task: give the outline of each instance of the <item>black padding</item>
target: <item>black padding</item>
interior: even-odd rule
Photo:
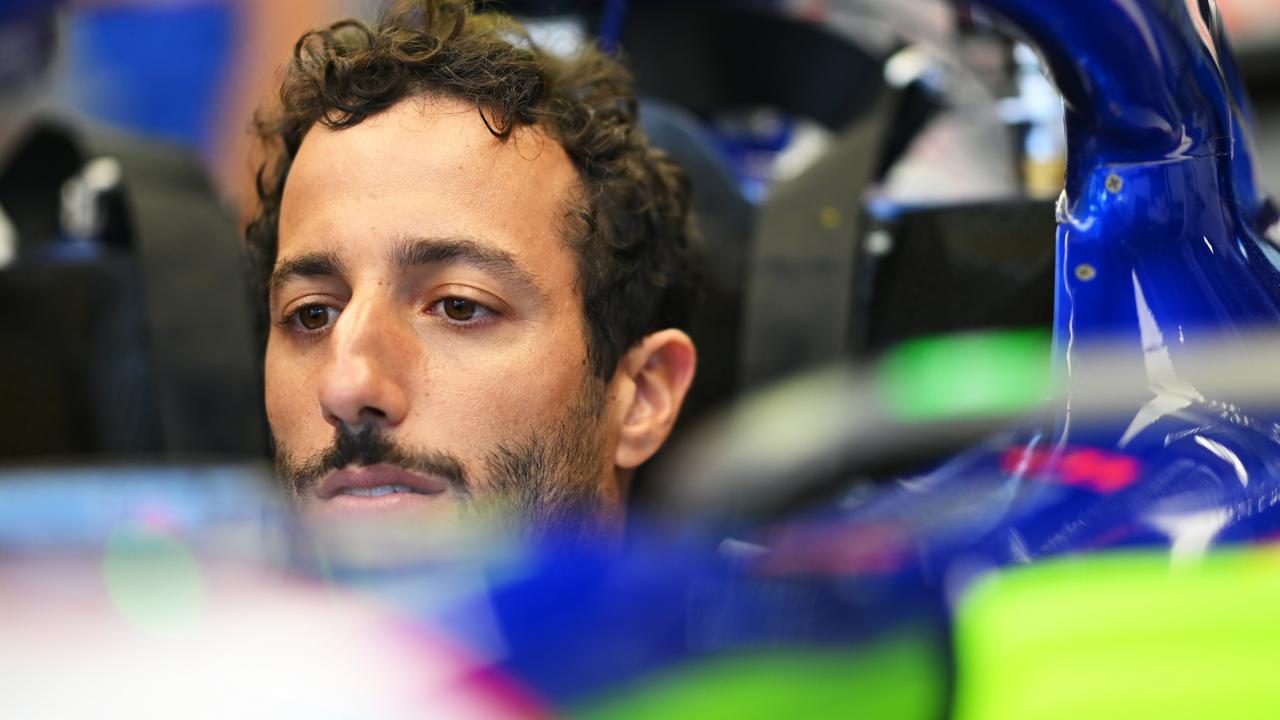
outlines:
[[[98,454],[165,456],[265,456],[267,442],[261,406],[260,360],[251,328],[251,306],[237,233],[195,159],[179,149],[45,120],[37,126],[0,176],[1,197],[19,232],[19,258],[0,272],[0,296],[7,318],[0,329],[0,457]],[[58,199],[62,183],[94,158],[113,157],[123,169],[123,185],[104,237],[127,235],[127,240],[74,245],[58,236]]]
[[[62,184],[82,167],[84,159],[69,131],[55,123],[39,123],[31,125],[17,142],[10,158],[0,170],[0,205],[18,232],[19,247],[29,247],[56,237],[60,230],[60,195]]]
[[[820,122],[831,130],[842,130],[870,109],[883,84],[880,60],[846,39],[814,23],[718,2],[661,1],[630,4],[626,17],[620,46],[643,94],[668,100],[704,117],[725,109],[769,106]]]
[[[884,142],[891,128],[897,101],[894,93],[885,87],[868,112],[842,133],[825,155],[799,177],[778,185],[762,207],[757,222],[745,300],[742,357],[742,381],[750,388],[846,356],[850,348],[855,274],[863,223],[863,194],[876,173]]]
[[[69,258],[30,257],[0,273],[0,307],[8,308],[0,327],[0,457],[17,458],[95,454],[118,455],[156,454],[163,448],[148,349],[140,267],[135,259],[117,251],[91,257]]]
[[[122,136],[96,133],[85,140],[94,155],[122,158],[127,201],[136,232],[135,243],[146,281],[147,315],[165,447],[170,454],[262,454],[265,445],[260,374],[252,318],[252,306],[242,246],[230,216],[218,203],[207,176],[193,156],[163,145]]]
[[[916,337],[939,333],[1005,327],[1052,327],[1054,254],[1056,225],[1052,200],[1011,200],[908,210],[880,228],[891,240],[888,254],[865,258],[860,278],[863,294],[858,303],[853,332],[859,354],[873,354],[896,343]]]
[[[738,353],[740,342],[741,307],[748,249],[754,221],[754,208],[742,194],[732,173],[721,154],[711,143],[696,117],[686,111],[659,100],[646,100],[641,106],[641,123],[652,144],[671,155],[687,172],[692,182],[693,194],[692,202],[703,265],[703,281],[698,304],[688,329],[698,349],[699,363],[697,378],[682,412],[682,421],[692,420],[708,409],[732,397],[738,386]]]

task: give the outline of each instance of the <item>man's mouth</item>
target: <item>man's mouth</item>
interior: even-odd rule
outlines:
[[[346,487],[339,490],[338,495],[349,495],[361,497],[376,497],[398,493],[411,493],[416,492],[412,487],[405,485],[379,485],[379,486],[367,488],[355,487]]]
[[[451,488],[448,480],[437,476],[417,473],[394,465],[379,464],[371,466],[348,466],[326,476],[316,488],[315,497],[324,508],[357,510],[391,509],[429,502],[446,493]]]

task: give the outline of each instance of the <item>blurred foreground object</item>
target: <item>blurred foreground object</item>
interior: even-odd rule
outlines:
[[[1276,548],[1264,547],[1213,554],[1199,567],[1170,569],[1165,559],[1154,553],[1114,552],[1083,558],[1063,558],[990,576],[980,581],[958,609],[956,624],[957,684],[954,718],[993,720],[1034,717],[1049,720],[1146,717],[1173,720],[1205,717],[1260,718],[1274,715],[1280,705],[1271,689],[1269,670],[1279,658],[1277,628],[1268,611],[1280,598]]]
[[[956,562],[942,578],[899,560],[903,537],[889,525],[853,527],[835,517],[771,523],[768,547],[719,542],[709,527],[674,536],[660,526],[641,524],[623,555],[603,554],[581,545],[475,546],[475,552],[404,553],[404,537],[385,526],[368,525],[336,551],[272,500],[264,469],[245,466],[131,467],[95,472],[47,468],[0,475],[0,575],[5,585],[0,627],[7,641],[0,671],[10,689],[0,700],[5,716],[87,717],[401,717],[770,718],[787,714],[898,718],[1182,717],[1209,707],[1229,709],[1233,717],[1269,717],[1278,707],[1261,675],[1280,658],[1266,616],[1278,593],[1274,548],[1222,552],[1194,565],[1172,567],[1160,551],[1103,552],[1003,570]]]
[[[298,555],[289,517],[268,490],[269,475],[256,466],[163,467],[151,465],[87,471],[52,467],[0,472],[0,583],[7,589],[0,600],[0,631],[6,639],[0,670],[6,690],[0,700],[0,714],[6,717],[253,718],[314,717],[416,718],[428,714],[464,718],[533,717],[518,692],[484,676],[485,661],[447,637],[353,593],[323,588],[289,570]]]

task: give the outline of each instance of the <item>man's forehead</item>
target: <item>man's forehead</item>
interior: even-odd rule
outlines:
[[[430,97],[409,99],[351,128],[316,127],[307,135],[290,171],[281,205],[279,259],[341,245],[359,253],[370,249],[385,255],[387,244],[411,237],[469,239],[535,265],[538,257],[564,248],[563,240],[580,196],[577,173],[564,150],[537,130],[523,127],[506,140],[493,136],[474,105],[446,98]]]
[[[536,126],[520,125],[513,128],[507,138],[496,136],[491,128],[495,121],[471,102],[436,95],[406,98],[380,114],[370,116],[352,127],[335,128],[318,123],[306,134],[290,172],[290,182],[297,174],[305,175],[317,165],[330,172],[337,166],[344,172],[360,173],[363,168],[376,167],[383,176],[389,170],[398,174],[440,172],[451,174],[457,182],[502,180],[492,174],[498,170],[505,176],[536,178],[542,182],[541,191],[572,190],[578,178],[563,148]]]
[[[478,239],[467,237],[402,237],[386,246],[381,259],[384,266],[392,272],[407,272],[420,267],[446,264],[470,266],[547,299],[546,285],[537,274],[529,269],[516,257],[502,248]],[[268,286],[272,293],[291,280],[302,278],[327,277],[342,277],[348,273],[347,254],[342,246],[306,250],[277,258]]]

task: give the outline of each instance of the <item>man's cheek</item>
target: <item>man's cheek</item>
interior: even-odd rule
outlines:
[[[526,436],[532,432],[544,432],[562,416],[572,396],[557,383],[542,385],[531,383],[501,383],[493,385],[485,395],[475,397],[470,412],[471,416],[481,421],[487,434],[500,440]],[[550,378],[538,378],[544,382]]]
[[[304,451],[314,442],[308,442],[307,432],[309,425],[324,421],[317,407],[307,399],[314,397],[314,393],[304,386],[286,381],[288,374],[273,373],[269,367],[265,377],[265,405],[268,422],[278,444],[286,445],[292,452]]]
[[[281,386],[283,377],[279,367],[280,363],[276,353],[273,349],[274,342],[269,339],[264,360],[264,403],[268,421],[274,431],[282,414],[281,399],[284,395],[284,390]]]

